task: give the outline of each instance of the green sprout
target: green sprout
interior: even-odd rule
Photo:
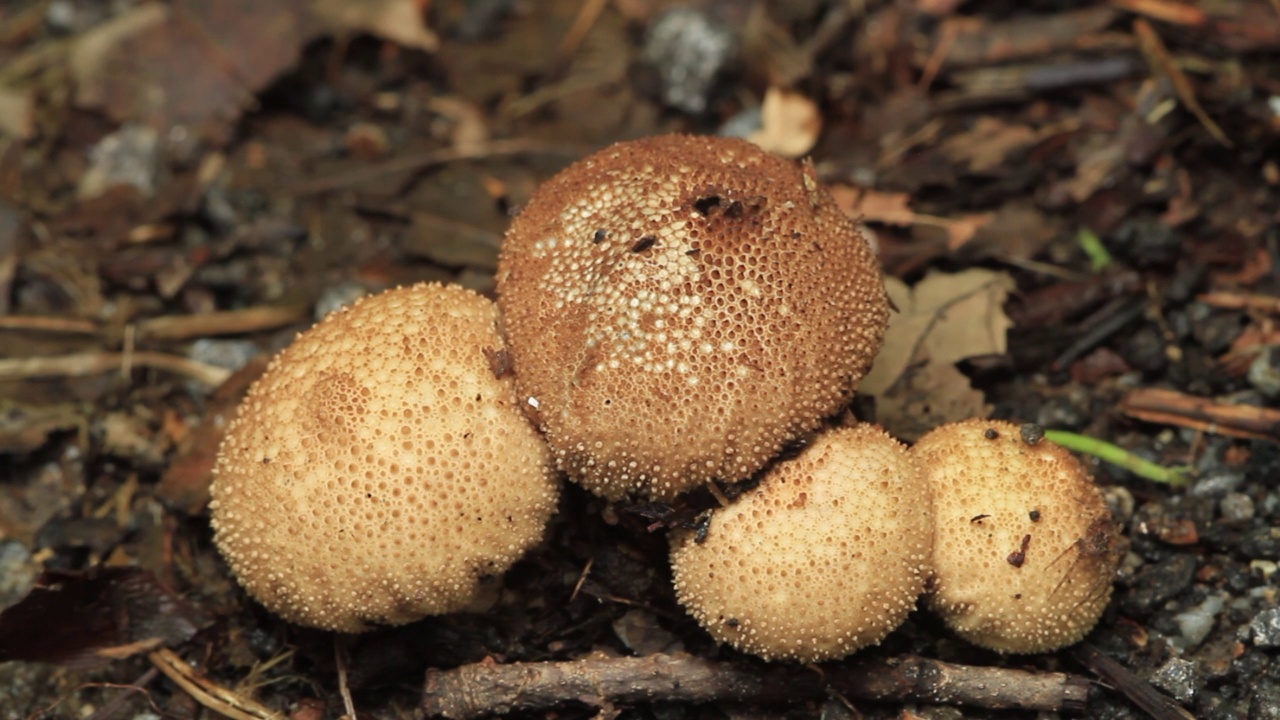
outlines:
[[[1190,468],[1184,467],[1168,468],[1134,454],[1118,446],[1099,439],[1066,431],[1045,429],[1044,437],[1070,450],[1090,455],[1127,470],[1145,479],[1178,487],[1186,486],[1190,481]]]
[[[1098,272],[1105,270],[1112,265],[1113,259],[1100,238],[1090,228],[1081,228],[1077,235],[1077,242],[1090,260],[1093,271]]]

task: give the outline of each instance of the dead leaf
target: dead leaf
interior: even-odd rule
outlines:
[[[748,139],[769,152],[790,158],[798,158],[809,152],[817,142],[822,128],[821,114],[816,104],[802,93],[774,86],[769,88],[762,105],[762,128],[752,134]]]
[[[861,221],[882,223],[900,226],[919,225],[940,228],[947,234],[946,247],[953,252],[967,243],[994,217],[994,213],[976,213],[950,218],[918,213],[909,208],[910,196],[905,193],[887,193],[846,185],[833,185],[828,188],[836,203],[846,215]]]
[[[227,139],[242,110],[254,102],[254,95],[297,60],[312,25],[300,1],[260,3],[249,0],[226,0],[216,3],[182,0],[171,5],[156,3],[142,5],[78,37],[71,46],[68,63],[75,86],[75,104],[81,108],[100,109],[117,122],[141,122],[163,134],[176,126],[191,126],[192,131],[218,141]]]
[[[34,99],[31,90],[0,87],[0,136],[7,136],[22,140],[28,140],[34,135],[35,127]]]
[[[954,367],[956,362],[971,357],[1006,353],[1006,332],[1012,325],[1002,306],[1014,283],[1008,274],[981,269],[972,269],[954,274],[932,273],[912,288],[894,277],[886,280],[887,291],[899,310],[891,319],[882,348],[870,373],[860,382],[859,391],[877,396],[878,420],[899,437],[910,438],[920,429],[944,422],[980,414],[984,408],[981,394],[971,388],[966,378]]]
[[[315,0],[312,9],[317,18],[332,32],[359,32],[368,33],[402,46],[432,52],[438,49],[439,39],[425,24],[421,4],[415,0]]]

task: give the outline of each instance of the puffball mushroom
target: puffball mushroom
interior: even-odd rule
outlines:
[[[541,185],[511,225],[502,247],[497,278],[500,309],[521,397],[545,434],[561,469],[594,492],[614,500],[632,494],[664,500],[711,480],[740,481],[764,466],[780,449],[846,404],[877,351],[887,323],[889,305],[879,265],[866,241],[817,181],[812,165],[790,162],[737,139],[670,135],[617,144],[579,161]]]
[[[904,447],[878,427],[863,425],[824,432],[796,458],[779,463],[765,474],[759,485],[713,515],[703,542],[695,532],[681,531],[673,537],[671,559],[677,596],[692,616],[717,640],[769,660],[816,661],[841,657],[865,646],[877,643],[905,620],[925,586],[932,539],[932,512],[925,483]]]
[[[220,448],[212,489],[215,542],[245,589],[266,607],[293,622],[329,630],[359,632],[375,624],[398,624],[463,608],[474,598],[481,576],[501,573],[540,538],[557,500],[557,487],[548,448],[518,407],[511,378],[498,378],[486,357],[501,350],[495,303],[461,287],[424,284],[371,296],[325,318],[277,356],[248,393]]]
[[[932,490],[936,512],[933,558],[934,577],[927,603],[959,636],[978,645],[1008,654],[1052,651],[1079,641],[1096,623],[1112,594],[1112,583],[1120,558],[1117,528],[1100,491],[1082,465],[1067,450],[1024,429],[1010,422],[973,419],[941,426],[922,437],[912,450]]]

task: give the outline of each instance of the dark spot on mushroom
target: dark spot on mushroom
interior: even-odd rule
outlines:
[[[1025,563],[1026,555],[1031,539],[1031,535],[1027,534],[1022,538],[1020,549],[1010,554],[1007,559],[1008,563],[1016,568],[1020,568]]]
[[[734,200],[730,202],[724,211],[724,215],[729,218],[734,219],[741,218],[745,213],[744,207],[741,201]]]
[[[1038,522],[1041,518],[1041,512],[1037,509],[1032,509],[1029,514],[1030,520],[1033,522]]]
[[[693,204],[694,209],[701,215],[705,217],[709,216],[713,211],[721,206],[723,199],[718,195],[714,194],[710,194],[695,200]]]
[[[636,253],[640,253],[653,247],[657,242],[658,237],[651,235],[640,238],[631,248],[631,252]]]
[[[740,621],[736,618],[729,618],[725,620],[725,625],[731,628],[736,628],[740,625]]]
[[[491,370],[496,378],[502,378],[510,374],[512,370],[511,358],[509,352],[505,349],[494,349],[486,347],[482,350],[489,364]]]
[[[1036,446],[1044,437],[1045,431],[1043,427],[1034,423],[1027,423],[1020,426],[1019,430],[1022,438],[1028,445]]]
[[[592,241],[593,244],[598,244],[607,238],[608,234],[607,230],[603,229],[597,229],[594,234]]]
[[[984,519],[990,517],[990,514],[981,514],[975,516],[970,519],[970,523],[980,523]]]
[[[711,510],[707,510],[700,514],[695,520],[695,543],[702,544],[707,540],[713,514]]]
[[[264,457],[261,462],[265,465],[270,464],[272,458],[268,457]]]
[[[684,253],[689,256],[693,256],[698,254],[701,252],[700,248],[693,248],[689,250]]]
[[[984,432],[984,437],[989,440],[994,440],[999,438],[999,432],[994,428],[987,428]]]

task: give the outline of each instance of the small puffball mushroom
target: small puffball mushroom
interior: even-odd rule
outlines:
[[[818,182],[812,166],[778,158],[742,140],[671,135],[617,144],[577,162],[542,185],[513,222],[503,243],[497,279],[499,304],[521,396],[544,432],[562,470],[594,492],[614,500],[629,494],[665,499],[714,479],[738,482],[764,466],[782,447],[846,404],[879,348],[888,317],[888,302],[879,265],[866,241]]]
[[[927,603],[961,638],[998,652],[1029,653],[1050,651],[1078,642],[1096,623],[1109,599],[1120,556],[1117,528],[1100,491],[1082,465],[1064,448],[1040,437],[1037,426],[1021,426],[1002,421],[971,419],[939,427],[922,437],[911,450],[932,489],[935,504],[934,577]]]
[[[473,600],[481,576],[501,573],[540,538],[557,500],[557,488],[546,444],[519,409],[511,379],[497,377],[487,357],[501,351],[495,303],[460,287],[424,284],[371,296],[325,318],[278,355],[248,393],[220,448],[212,491],[212,519],[216,544],[247,591],[269,609],[294,622],[328,630],[359,632],[374,624],[398,624],[461,609]]]
[[[926,487],[906,448],[877,427],[863,425],[824,432],[796,458],[780,463],[766,473],[758,487],[712,515],[704,540],[693,530],[674,533],[671,560],[678,599],[715,639],[768,660],[816,661],[841,657],[879,641],[902,623],[914,607],[928,577],[932,515]]]

